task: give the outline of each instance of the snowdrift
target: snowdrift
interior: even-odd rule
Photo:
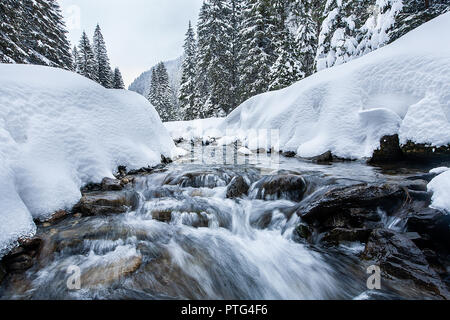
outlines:
[[[450,168],[437,168],[437,169],[430,171],[432,172],[440,174],[432,180],[428,185],[428,191],[433,192],[432,203],[431,207],[442,211],[450,215]]]
[[[220,137],[224,135],[219,129],[225,119],[223,118],[210,118],[206,119],[200,119],[188,121],[177,121],[165,122],[164,124],[167,129],[174,140],[181,139],[187,140],[196,139],[206,139],[209,137]]]
[[[263,94],[249,99],[228,116],[221,129],[233,130],[241,140],[245,140],[248,129],[280,129],[280,148],[285,151],[294,151],[300,156],[309,157],[318,155],[330,150],[336,155],[345,158],[359,158],[370,157],[379,146],[381,136],[398,133],[402,144],[410,140],[414,142],[440,146],[450,143],[450,34],[443,30],[450,30],[450,13],[446,13],[421,26],[389,45],[355,60],[317,73],[283,90]]]
[[[89,182],[100,182],[103,177],[111,177],[118,165],[125,165],[130,168],[138,168],[159,163],[162,155],[172,157],[176,151],[174,144],[153,106],[143,97],[135,93],[123,90],[108,90],[93,82],[74,73],[52,68],[27,65],[0,65],[0,257],[19,237],[32,234],[35,230],[33,219],[44,220],[57,210],[71,207],[81,198],[80,187]]]

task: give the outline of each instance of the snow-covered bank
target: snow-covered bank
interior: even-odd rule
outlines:
[[[124,90],[108,90],[93,82],[73,73],[57,69],[27,65],[10,65],[0,64],[0,251],[0,255],[20,236],[31,234],[36,230],[32,219],[45,219],[56,210],[72,207],[80,198],[80,187],[89,182],[98,182],[104,177],[111,177],[118,165],[125,165],[132,169],[160,163],[162,153],[165,157],[172,157],[176,151],[173,142],[155,110],[143,96]]]
[[[428,185],[428,191],[433,192],[432,203],[432,207],[447,213],[450,214],[450,169],[442,167],[432,170],[431,173],[435,173],[440,174],[432,180]]]
[[[417,143],[423,143],[439,146],[450,144],[450,36],[441,30],[450,30],[450,12],[423,25],[391,44],[365,56],[345,64],[322,71],[285,89],[264,94],[251,98],[230,114],[220,128],[222,132],[226,129],[234,131],[243,140],[242,136],[250,129],[280,129],[280,148],[285,151],[294,151],[302,157],[316,156],[330,150],[339,157],[352,158],[370,157],[379,144],[381,136],[399,133],[401,144],[410,140]]]
[[[225,134],[218,128],[220,128],[225,119],[223,118],[210,118],[208,119],[200,119],[189,121],[181,121],[165,122],[164,124],[167,129],[174,140],[183,138],[184,140],[197,139],[202,139],[210,137],[221,137]]]

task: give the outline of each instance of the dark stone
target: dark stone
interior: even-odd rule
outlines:
[[[219,172],[209,171],[194,171],[192,172],[188,172],[181,175],[177,174],[167,176],[163,183],[167,185],[177,185],[184,188],[188,187],[197,188],[214,188],[219,186],[223,186],[223,183],[229,184],[232,178],[225,174]]]
[[[375,209],[378,207],[388,210],[399,206],[408,199],[404,189],[395,185],[389,185],[373,186],[363,184],[346,187],[339,187],[331,190],[323,194],[317,194],[309,201],[298,208],[297,213],[304,220],[309,223],[317,222],[322,223],[332,217],[341,215],[345,217],[353,217],[360,218],[373,211],[365,209]],[[367,215],[374,219],[373,215]]]
[[[53,224],[63,219],[69,215],[70,214],[66,211],[64,210],[60,210],[56,212],[47,220],[45,222],[52,224]]]
[[[166,157],[163,155],[161,155],[161,163],[165,165],[169,164],[173,162],[172,159],[168,158],[170,157]]]
[[[373,231],[369,238],[363,257],[372,261],[379,266],[384,274],[389,277],[404,280],[412,280],[416,286],[426,290],[447,299],[450,298],[449,292],[441,280],[439,276],[429,265],[424,255],[418,247],[409,239],[403,235],[394,231],[385,229],[378,229]]]
[[[152,218],[161,222],[170,222],[172,218],[172,211],[159,211],[156,210],[152,211]]]
[[[90,216],[125,213],[130,209],[133,210],[136,206],[138,202],[137,196],[135,192],[129,192],[125,191],[117,192],[94,192],[85,194],[79,202],[72,210],[74,212],[78,212],[86,216]]]
[[[227,195],[226,193],[227,198],[237,198],[243,195],[246,195],[249,189],[249,186],[243,177],[239,176],[235,176],[230,183],[227,188]]]
[[[380,148],[374,151],[372,157],[368,162],[372,164],[387,163],[391,163],[397,161],[401,161],[403,158],[403,153],[400,147],[399,137],[396,133],[395,135],[385,136],[381,138],[380,143]]]
[[[292,158],[296,156],[296,153],[292,151],[285,151],[287,152],[282,152],[281,155],[288,158]]]
[[[313,157],[307,159],[309,159],[313,161],[311,162],[320,163],[328,163],[333,161],[333,156],[331,152],[332,151],[328,151],[320,155]]]
[[[285,199],[295,201],[300,201],[302,200],[307,188],[306,180],[301,176],[292,174],[280,174],[282,175],[265,176],[255,184],[255,189],[259,189],[255,198],[269,200],[274,198],[277,199]]]
[[[450,252],[450,215],[447,215],[437,210],[427,207],[417,210],[415,210],[409,214],[406,226],[408,231],[416,232],[430,241],[433,247],[445,249],[448,252]]]
[[[39,253],[42,243],[42,239],[38,237],[27,239],[23,239],[19,240],[19,246],[10,251],[2,260],[2,263],[4,267],[6,272],[18,273],[26,271],[34,265],[35,258]]]
[[[119,191],[123,189],[123,187],[120,180],[108,178],[104,178],[102,181],[101,186],[102,184],[102,191]]]
[[[332,244],[339,244],[340,242],[347,241],[353,242],[357,241],[361,242],[366,243],[372,231],[372,230],[368,229],[358,228],[353,229],[339,228],[335,228],[323,235],[322,241]]]
[[[415,180],[407,181],[401,185],[403,186],[410,190],[415,191],[429,192],[427,187],[428,183],[426,180],[421,179],[417,179]]]
[[[313,234],[313,232],[312,228],[305,224],[299,224],[295,229],[294,231],[296,236],[297,236],[302,239],[308,240],[309,242]]]
[[[409,140],[406,144],[401,147],[401,149],[405,157],[409,160],[425,161],[434,160],[450,160],[450,145],[438,147],[433,146],[425,144],[417,144]]]
[[[182,138],[177,138],[179,139],[174,139],[174,143],[177,144],[179,144],[183,142],[185,140]]]

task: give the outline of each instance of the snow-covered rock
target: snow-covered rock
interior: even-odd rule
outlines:
[[[301,156],[308,157],[314,156],[330,151],[337,156],[347,158],[357,158],[370,157],[375,149],[379,148],[381,136],[398,133],[402,144],[409,141],[437,146],[450,144],[450,36],[441,30],[450,30],[450,13],[446,13],[421,26],[389,45],[348,63],[321,71],[285,89],[267,93],[254,97],[245,102],[228,116],[219,130],[223,132],[227,130],[240,135],[255,129],[279,129],[279,147],[285,151],[294,151]]]
[[[433,193],[432,199],[432,203],[431,207],[442,211],[450,214],[450,170],[446,170],[433,179],[428,185],[428,190]]]
[[[176,150],[174,144],[153,106],[143,97],[135,93],[123,90],[109,90],[79,75],[58,69],[28,65],[0,65],[0,256],[11,246],[18,237],[29,235],[35,231],[34,219],[45,219],[57,210],[71,207],[81,198],[80,187],[89,182],[100,182],[103,177],[113,177],[113,171],[120,165],[125,165],[129,168],[138,168],[159,163],[162,156],[173,157]]]

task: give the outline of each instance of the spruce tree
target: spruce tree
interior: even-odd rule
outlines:
[[[83,31],[79,44],[79,66],[78,64],[80,74],[90,79],[98,82],[98,75],[97,64],[95,60],[94,54],[88,38],[87,34]]]
[[[80,58],[78,50],[76,46],[74,46],[72,50],[72,57],[73,71],[79,73],[80,71],[79,65],[80,61]]]
[[[165,65],[161,61],[152,71],[152,76],[150,90],[148,99],[154,106],[156,110],[160,116],[162,121],[168,121],[177,120],[177,113],[174,106],[172,98],[172,90],[169,83],[169,79],[167,71]]]
[[[181,115],[184,120],[192,120],[199,116],[199,111],[195,109],[195,88],[196,66],[197,62],[196,61],[197,48],[194,31],[189,21],[188,32],[187,30],[184,46],[184,59],[182,67],[182,74],[180,87],[178,97],[180,104],[180,111]]]
[[[114,72],[113,83],[113,88],[116,89],[125,89],[125,87],[121,73],[119,69],[120,68],[115,68]]]
[[[2,0],[0,3],[0,16],[1,20],[0,25],[0,62],[5,63],[28,63],[28,56],[21,36],[26,32],[22,30],[23,26],[22,19],[24,14],[22,6],[20,2],[13,0]]]
[[[108,56],[106,46],[103,35],[102,35],[100,26],[97,24],[94,34],[93,39],[93,43],[92,47],[96,63],[96,69],[98,73],[97,76],[99,83],[106,88],[111,88],[113,85],[113,74],[110,65],[109,57]]]

